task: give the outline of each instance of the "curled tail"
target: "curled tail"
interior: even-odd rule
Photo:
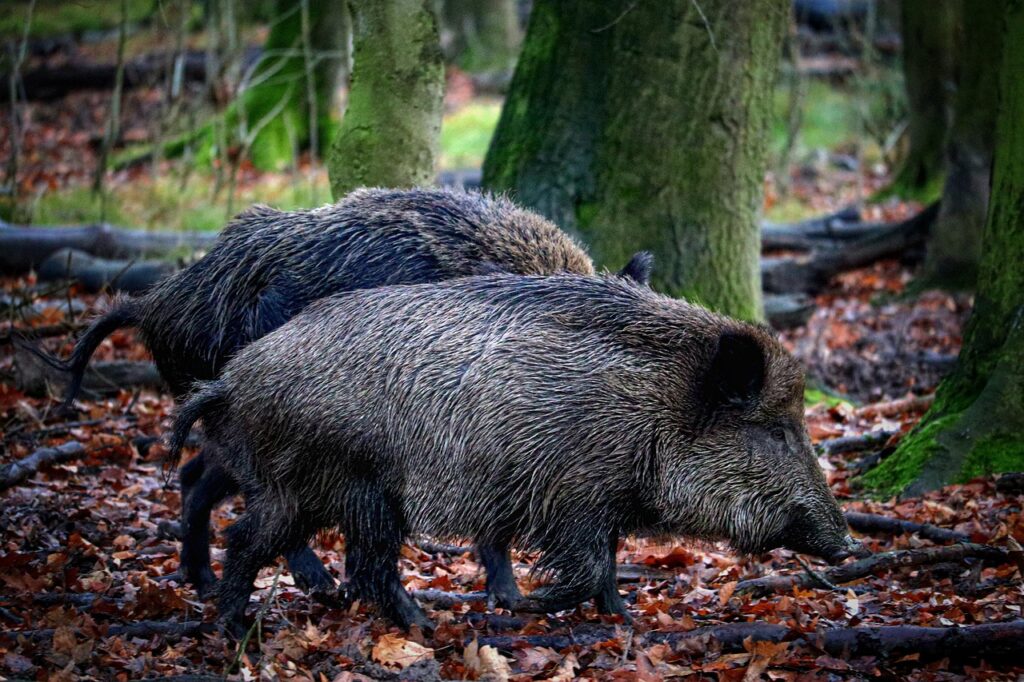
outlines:
[[[211,412],[224,406],[227,395],[227,387],[222,381],[213,380],[200,384],[199,388],[177,411],[168,441],[169,450],[166,460],[172,468],[176,467],[181,458],[181,452],[185,445],[194,423]]]
[[[77,340],[70,356],[65,362],[29,344],[25,343],[18,344],[48,365],[58,370],[70,373],[71,377],[66,391],[63,408],[69,408],[80,389],[89,360],[101,342],[119,328],[135,326],[139,323],[139,310],[136,301],[125,298],[118,298],[108,312],[96,319]]]

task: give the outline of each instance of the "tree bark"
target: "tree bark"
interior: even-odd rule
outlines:
[[[472,72],[510,70],[514,65],[522,37],[517,13],[516,0],[445,0],[443,13],[444,19],[444,32],[450,34],[446,47],[450,60],[456,62],[462,69]]]
[[[951,95],[954,76],[954,33],[959,14],[959,2],[934,2],[930,0],[901,0],[901,18],[903,42],[903,67],[909,112],[907,133],[909,144],[903,163],[887,193],[931,202],[938,197],[942,182],[942,155],[951,113]]]
[[[430,184],[434,176],[443,107],[444,66],[440,49],[437,25],[429,0],[367,0],[348,4],[353,20],[354,62],[347,111],[327,159],[332,192],[336,199],[361,186],[405,187]]]
[[[934,404],[911,434],[904,439],[894,453],[864,477],[864,483],[878,492],[915,494],[983,474],[1024,470],[1024,271],[1024,144],[1024,84],[1019,75],[1024,72],[1024,4],[1015,1],[1006,3],[1003,63],[1000,81],[998,122],[991,198],[984,234],[974,310],[964,332],[964,343],[955,369],[939,386]]]
[[[686,297],[728,314],[749,319],[763,316],[758,270],[759,238],[757,218],[761,204],[771,94],[789,7],[783,0],[738,3],[679,0],[664,3],[539,1],[534,4],[527,36],[502,116],[484,165],[484,186],[506,192],[587,240],[598,263],[619,268],[635,250],[645,249],[655,254],[654,286],[669,294]]]
[[[931,232],[919,286],[940,286],[953,289],[971,289],[976,281],[989,194],[997,112],[1000,65],[1002,58],[1002,26],[1005,0],[994,0],[962,12],[963,30],[956,53],[958,62],[956,92],[953,98],[953,119],[945,147],[945,179],[939,216]]]

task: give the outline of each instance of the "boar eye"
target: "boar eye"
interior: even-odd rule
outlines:
[[[774,428],[771,432],[771,437],[775,440],[779,442],[785,442],[786,438],[785,431],[781,428]]]

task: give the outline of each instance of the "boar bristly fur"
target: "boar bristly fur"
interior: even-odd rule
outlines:
[[[502,198],[460,191],[363,189],[352,193],[337,203],[313,210],[285,212],[265,207],[255,207],[234,218],[205,257],[166,279],[138,298],[121,298],[80,337],[67,363],[49,357],[48,362],[72,374],[66,401],[73,401],[89,359],[104,337],[125,326],[137,327],[161,374],[178,400],[188,395],[197,380],[214,379],[237,350],[282,325],[316,299],[339,292],[387,285],[425,283],[487,272],[545,275],[563,271],[584,274],[595,272],[589,256],[553,223]],[[211,465],[204,451],[182,468],[182,572],[203,594],[216,580],[210,567],[208,529],[211,510],[221,499],[238,491],[235,481]],[[287,558],[300,585],[330,599],[335,583],[311,550],[302,549]],[[639,253],[620,275],[645,279],[649,274],[649,255]],[[517,597],[514,580],[494,585],[489,577],[489,590],[502,601]],[[486,564],[503,553],[483,551]],[[492,573],[502,577],[505,567],[495,567]],[[208,441],[205,450],[223,446]]]
[[[615,586],[614,546],[620,535],[677,536],[728,542],[740,552],[760,552],[780,545],[834,559],[849,551],[848,528],[814,456],[803,423],[803,372],[768,329],[722,317],[623,279],[580,276],[524,277],[496,275],[435,284],[360,291],[319,301],[282,328],[242,350],[216,382],[207,383],[176,421],[171,448],[176,453],[196,418],[221,442],[236,442],[222,463],[248,492],[246,512],[231,531],[225,573],[218,593],[221,616],[236,626],[241,620],[257,570],[322,527],[336,527],[345,534],[350,593],[376,603],[400,624],[426,623],[425,615],[402,588],[396,565],[399,543],[411,533],[469,539],[497,547],[513,545],[541,552],[536,567],[552,579],[515,606],[527,610],[558,611],[592,597],[624,612]]]

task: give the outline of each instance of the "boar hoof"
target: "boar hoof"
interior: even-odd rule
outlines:
[[[488,590],[487,601],[488,609],[492,611],[496,608],[502,608],[514,611],[519,609],[519,605],[525,598],[514,584],[511,588],[495,589]]]
[[[351,603],[343,591],[335,587],[318,586],[306,591],[310,597],[318,603],[329,608],[342,609],[347,608]]]
[[[185,581],[191,583],[200,599],[205,600],[209,599],[216,594],[218,580],[215,574],[208,565],[194,573],[188,572],[184,574]]]
[[[237,642],[243,641],[250,628],[243,616],[237,618],[223,618],[219,620],[217,624],[218,628],[225,637]]]

